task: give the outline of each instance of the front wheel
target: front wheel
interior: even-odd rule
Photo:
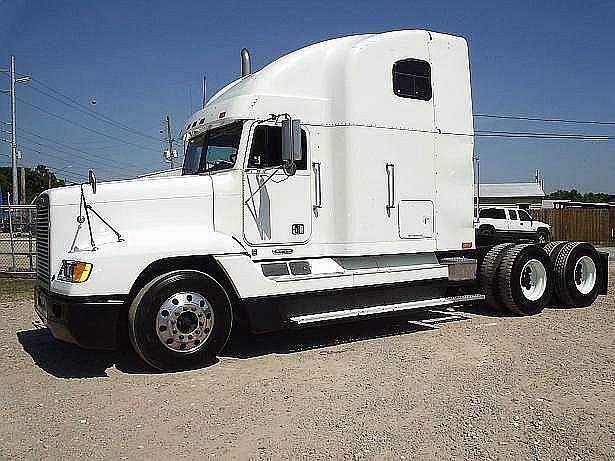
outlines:
[[[194,270],[178,270],[158,276],[143,287],[132,302],[129,310],[128,323],[130,340],[135,350],[148,364],[162,371],[175,371],[201,367],[213,362],[226,343],[230,334],[232,323],[231,305],[227,293],[217,281],[205,273]]]

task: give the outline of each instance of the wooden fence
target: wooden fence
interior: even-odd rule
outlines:
[[[550,224],[552,234],[550,239],[554,240],[587,241],[595,244],[609,246],[615,246],[615,209],[566,208],[562,209],[542,209],[528,210],[534,219]]]

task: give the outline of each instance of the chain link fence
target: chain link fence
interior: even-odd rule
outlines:
[[[36,207],[33,205],[5,205],[0,207],[0,273],[21,274],[30,274],[34,275],[36,271]]]

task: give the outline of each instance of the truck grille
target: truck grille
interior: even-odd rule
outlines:
[[[48,286],[50,282],[50,258],[49,249],[50,245],[49,238],[49,199],[46,194],[42,194],[38,199],[36,204],[37,208],[36,229],[36,244],[37,278],[44,286]]]

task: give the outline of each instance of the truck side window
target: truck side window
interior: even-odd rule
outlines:
[[[509,210],[510,219],[513,220],[517,220],[517,212],[514,210]]]
[[[395,62],[393,66],[393,87],[395,95],[401,97],[429,101],[432,97],[431,74],[430,64],[425,61],[414,59],[406,59]]]
[[[248,163],[248,168],[263,168],[276,167],[282,165],[282,145],[281,126],[261,125],[255,128]],[[297,170],[307,170],[307,143],[305,131],[302,130],[301,141],[302,155],[302,159],[296,162]]]

